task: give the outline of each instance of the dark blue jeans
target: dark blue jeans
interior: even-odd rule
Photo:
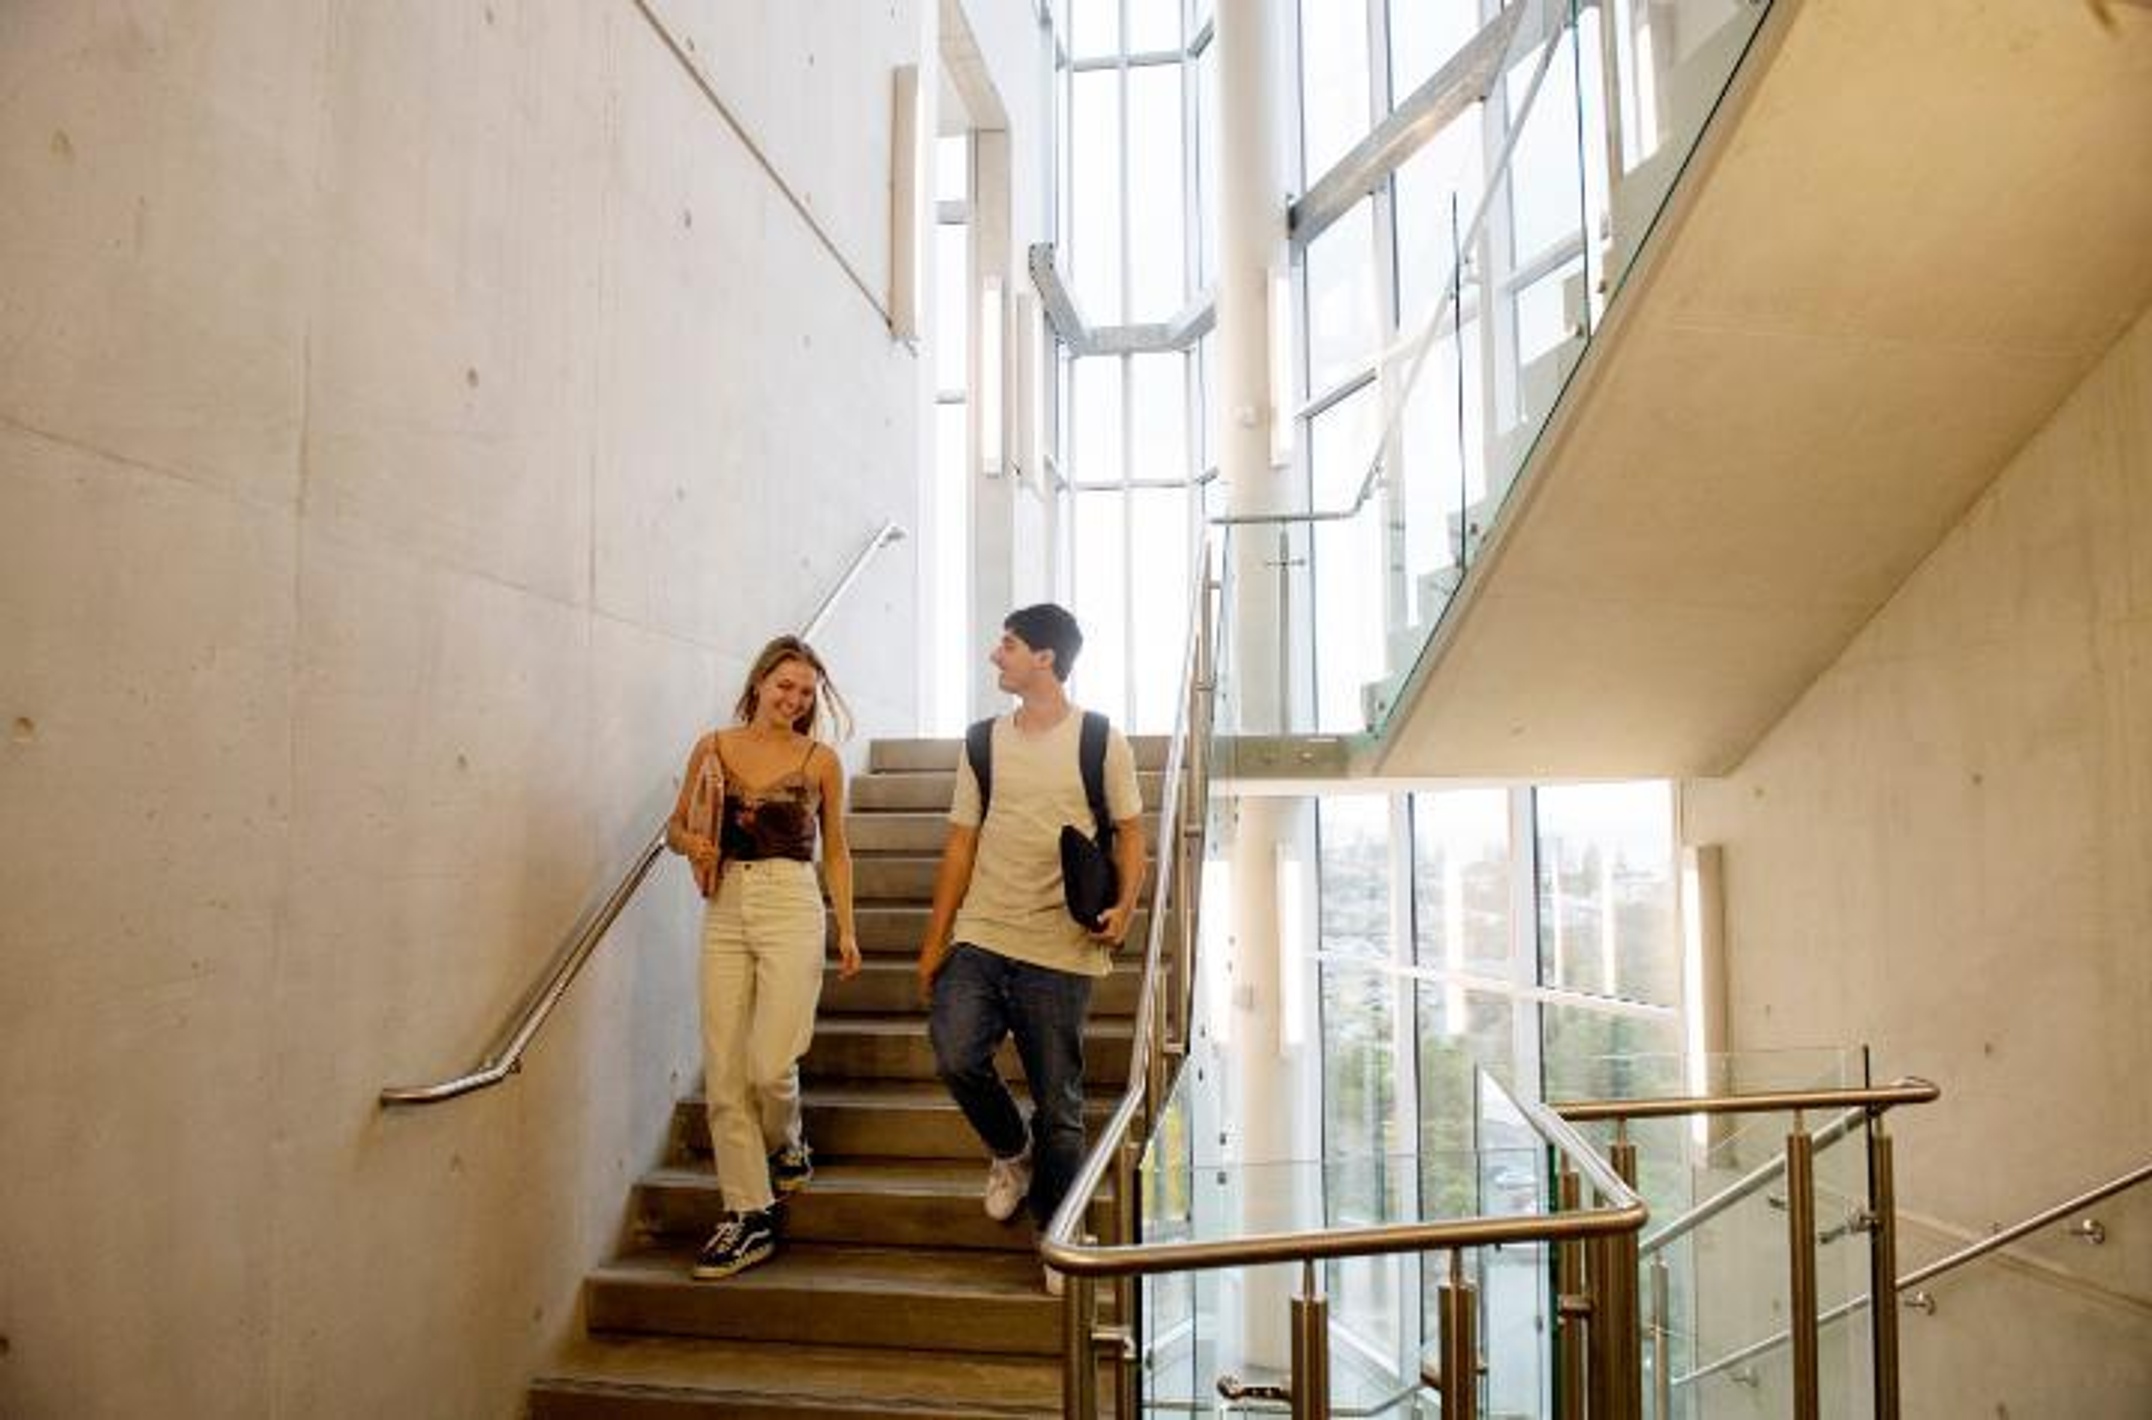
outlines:
[[[1013,1157],[1025,1150],[1026,1124],[994,1061],[1002,1039],[1013,1034],[1034,1104],[1028,1131],[1034,1171],[1027,1205],[1042,1227],[1059,1205],[1084,1157],[1083,1031],[1093,984],[1092,978],[1016,961],[968,943],[957,943],[935,978],[929,1028],[939,1075],[978,1136],[997,1157]]]

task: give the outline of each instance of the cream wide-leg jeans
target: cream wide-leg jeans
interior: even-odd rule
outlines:
[[[766,1157],[780,1146],[802,1144],[798,1062],[811,1043],[825,957],[824,907],[814,865],[789,858],[725,862],[717,895],[706,906],[701,955],[701,1002],[707,1112],[718,1180],[726,1209],[742,1212],[767,1208],[774,1202]]]

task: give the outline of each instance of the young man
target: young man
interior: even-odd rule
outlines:
[[[918,967],[939,1074],[992,1157],[983,1194],[987,1214],[1006,1222],[1025,1201],[1040,1227],[1052,1218],[1084,1157],[1083,1030],[1094,980],[1111,969],[1113,952],[1124,940],[1142,884],[1145,860],[1141,799],[1131,748],[1118,730],[1109,730],[1104,761],[1105,803],[1116,830],[1117,899],[1094,930],[1077,924],[1065,904],[1059,850],[1062,825],[1095,831],[1079,765],[1082,714],[1064,689],[1083,639],[1074,616],[1055,604],[1041,604],[1010,613],[992,657],[1000,688],[1020,700],[1014,712],[993,721],[987,809],[967,755],[960,763],[948,830]],[[1013,1034],[1034,1103],[1028,1127],[995,1064],[996,1049]],[[1059,1276],[1048,1270],[1047,1287],[1058,1295]]]

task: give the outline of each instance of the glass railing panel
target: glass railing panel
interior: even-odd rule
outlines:
[[[1865,1131],[1857,1127],[1835,1142],[1816,1149],[1814,1157],[1814,1225],[1810,1241],[1816,1265],[1818,1317],[1828,1316],[1871,1294],[1869,1160]],[[1833,1416],[1864,1417],[1873,1414],[1873,1336],[1865,1310],[1848,1312],[1842,1319],[1820,1327],[1818,1334],[1818,1381],[1822,1412]],[[1819,1128],[1825,1121],[1809,1115],[1801,1122],[1809,1131]]]
[[[1345,1229],[1451,1218],[1531,1215],[1552,1211],[1555,1192],[1547,1149],[1498,1082],[1482,1071],[1463,1105],[1461,1135],[1477,1147],[1251,1163],[1235,1157],[1232,1130],[1216,1128],[1213,1115],[1230,1091],[1229,1075],[1205,1046],[1183,1072],[1153,1134],[1140,1170],[1145,1240],[1226,1240],[1288,1230]],[[1301,1287],[1301,1268],[1287,1264],[1162,1275],[1144,1280],[1143,1343],[1146,1411],[1183,1414],[1218,1408],[1222,1376],[1250,1385],[1284,1384],[1290,1364],[1290,1300]],[[1451,1279],[1450,1255],[1441,1251],[1326,1260],[1316,1265],[1328,1304],[1332,1414],[1437,1414],[1433,1396],[1421,1383],[1421,1366],[1440,1355],[1440,1288]],[[1487,1367],[1480,1381],[1482,1414],[1545,1414],[1553,1380],[1548,1348],[1553,1331],[1550,1255],[1543,1245],[1511,1244],[1464,1253],[1464,1277],[1476,1290],[1478,1336]]]
[[[1314,729],[1383,731],[1409,678],[1549,423],[1553,412],[1770,7],[1750,0],[1609,0],[1605,5],[1551,0],[1528,7],[1499,63],[1500,78],[1482,105],[1451,125],[1461,140],[1476,136],[1492,170],[1483,184],[1446,154],[1447,132],[1404,163],[1394,176],[1400,329],[1412,335],[1379,364],[1381,418],[1366,456],[1380,459],[1388,543],[1366,572],[1385,581],[1381,594],[1351,593],[1351,606],[1380,605],[1386,613],[1382,673],[1359,688],[1356,706],[1330,693]],[[1324,608],[1319,584],[1311,619],[1318,642],[1344,621]],[[1430,175],[1448,175],[1453,201]]]

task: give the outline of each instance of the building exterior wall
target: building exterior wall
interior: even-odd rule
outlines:
[[[374,1091],[463,1070],[579,918],[657,826],[690,736],[728,704],[756,646],[801,622],[877,525],[917,499],[916,355],[888,335],[891,70],[922,61],[920,1],[580,4],[165,0],[114,8],[39,1],[0,13],[0,611],[0,1199],[0,1412],[12,1417],[516,1415],[523,1381],[575,1325],[580,1273],[617,1244],[631,1182],[662,1146],[673,1100],[695,1085],[692,889],[669,860],[629,910],[518,1076],[497,1090],[418,1113],[380,1113]],[[912,551],[902,544],[876,561],[821,640],[866,731],[907,730],[916,704]]]
[[[2152,1143],[2152,807],[2152,317],[2140,319],[1734,775],[1685,786],[1685,838],[1725,847],[1731,1043],[1737,1051],[1859,1041],[1873,1045],[1877,1075],[1925,1074],[1945,1088],[1940,1104],[1894,1116],[1908,1268],[2144,1161]],[[2099,1249],[2050,1231],[2024,1247],[2080,1279],[2067,1285],[2010,1265],[1985,1265],[1935,1284],[1936,1316],[1906,1315],[1907,1415],[2141,1416],[2152,1392],[2152,1189],[2091,1209],[2110,1229]]]

